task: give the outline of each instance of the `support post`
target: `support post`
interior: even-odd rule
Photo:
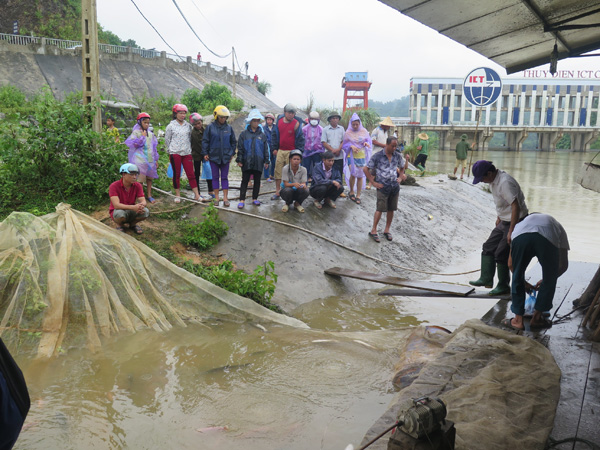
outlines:
[[[82,0],[82,58],[83,104],[86,105],[99,101],[100,97],[99,66],[99,57],[96,8],[96,0]],[[99,133],[102,131],[102,121],[100,108],[96,106],[92,124],[93,130]]]

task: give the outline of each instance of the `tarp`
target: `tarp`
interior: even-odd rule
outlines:
[[[397,420],[399,412],[408,409],[414,399],[424,396],[439,397],[446,403],[448,411],[447,418],[456,424],[456,450],[466,450],[543,449],[552,428],[560,391],[560,371],[549,350],[529,337],[516,335],[503,330],[485,325],[479,320],[473,319],[468,321],[453,333],[437,358],[426,363],[413,383],[400,391],[388,410],[369,431],[363,440],[363,444],[390,426]],[[387,448],[389,434],[368,448],[383,450]]]
[[[297,327],[308,328],[303,322],[271,311],[248,299],[226,291],[174,265],[134,238],[107,226],[65,204],[58,204],[55,213],[40,217],[25,213],[14,212],[0,224],[0,335],[11,350],[47,357],[72,347],[101,348],[102,337],[121,332],[134,332],[141,329],[167,330],[174,326],[185,326],[188,321],[199,322],[212,320],[268,322]]]

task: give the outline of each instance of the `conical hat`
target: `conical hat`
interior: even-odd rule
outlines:
[[[388,126],[393,127],[391,126],[395,126],[390,117],[388,115],[381,123],[380,121],[380,125]]]
[[[419,134],[418,133],[418,138],[422,140],[427,140],[429,139],[428,135],[424,132]]]

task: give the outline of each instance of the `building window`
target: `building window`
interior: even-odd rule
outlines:
[[[432,95],[431,98],[431,107],[434,108],[438,106],[438,95]]]
[[[455,123],[459,123],[460,121],[460,110],[456,110],[455,108],[453,115],[453,122]]]
[[[431,111],[431,119],[429,123],[434,125],[438,123],[437,122],[438,113],[437,109]]]
[[[506,110],[502,110],[500,113],[500,125],[507,125],[508,111]]]
[[[569,112],[568,113],[567,122],[567,126],[574,126],[574,113],[575,112],[571,111]]]
[[[427,106],[427,97],[426,95],[422,95],[421,98],[421,107],[423,108]]]

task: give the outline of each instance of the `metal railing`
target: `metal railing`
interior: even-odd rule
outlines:
[[[78,49],[82,47],[82,42],[78,41],[49,38],[44,38],[36,36],[26,36],[0,33],[0,41],[5,41],[15,45],[41,44],[43,38],[46,45],[54,46],[63,49]],[[162,52],[152,49],[145,49],[99,43],[98,47],[101,52],[109,54],[117,54],[126,53],[129,51],[144,58],[159,58]],[[176,54],[166,53],[166,57],[178,62],[185,62],[187,57],[175,55]],[[229,68],[225,66],[221,66],[211,63],[211,67],[217,71],[223,71],[224,68],[229,75],[233,75],[233,71]],[[251,77],[240,72],[236,72],[236,76],[249,81]],[[206,62],[203,61],[198,64],[201,66],[207,66]]]
[[[41,39],[40,37],[30,36],[25,36],[9,34],[0,33],[0,41],[6,41],[14,45],[21,45],[38,44]]]

